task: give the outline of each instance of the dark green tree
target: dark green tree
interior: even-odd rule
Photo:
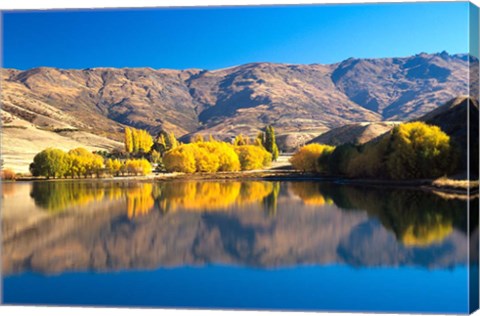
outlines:
[[[277,160],[279,153],[278,147],[276,143],[276,140],[274,128],[270,125],[266,127],[264,139],[264,143],[263,145],[266,150],[272,154],[272,160],[275,161]]]

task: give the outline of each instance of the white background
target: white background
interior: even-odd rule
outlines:
[[[333,3],[355,3],[380,2],[377,0],[367,0],[361,1],[349,0],[296,0],[247,0],[243,1],[237,0],[177,0],[173,1],[159,0],[73,0],[43,0],[39,1],[31,0],[0,0],[0,10],[21,9],[77,8],[133,7],[187,6],[210,5],[287,4]],[[79,308],[57,307],[20,307],[2,306],[0,309],[0,316],[15,315],[56,316],[56,315],[69,316],[101,315],[140,316],[165,315],[185,316],[189,315],[198,316],[236,316],[247,315],[286,316],[303,315],[346,316],[363,315],[367,316],[374,315],[381,316],[385,314],[316,313],[286,312],[233,311],[193,310],[151,309],[101,308]],[[381,2],[419,2],[410,0],[398,1],[392,1],[384,0]],[[474,0],[473,3],[480,7],[480,0]],[[480,316],[480,311],[474,314]],[[446,2],[441,0],[435,2]]]

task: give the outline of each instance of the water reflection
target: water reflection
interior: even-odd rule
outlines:
[[[339,186],[323,183],[308,183],[311,191],[317,191],[320,199],[330,200],[344,210],[355,210],[366,211],[369,215],[378,219],[386,229],[394,233],[398,241],[407,246],[418,246],[423,247],[440,242],[452,232],[454,223],[459,230],[466,232],[466,201],[459,199],[446,199],[431,193],[410,189],[382,189],[369,187]]]
[[[319,184],[318,183],[304,182],[292,182],[291,185],[291,191],[302,200],[304,204],[309,205],[313,205],[320,206],[326,204],[332,204],[333,200],[329,197],[325,197],[323,193]]]
[[[111,201],[123,199],[126,201],[126,209],[129,218],[147,214],[153,209],[155,202],[162,212],[173,212],[178,210],[207,212],[212,211],[227,211],[233,206],[265,203],[266,208],[274,213],[276,206],[276,197],[279,191],[279,182],[262,182],[258,181],[244,182],[235,182],[231,181],[221,182],[178,182],[173,185],[166,183],[157,184],[149,183],[105,183],[99,182],[95,183],[89,182],[34,182],[30,196],[34,199],[36,205],[51,212],[57,212],[64,211],[77,206],[82,206],[104,199]]]
[[[16,183],[3,190],[3,242],[4,255],[2,259],[4,273],[32,270],[48,273],[70,270],[105,270],[151,268],[162,266],[198,265],[210,262],[248,266],[270,267],[312,264],[319,265],[337,263],[366,266],[377,265],[416,265],[428,267],[450,267],[467,261],[467,201],[459,199],[446,199],[431,193],[418,190],[357,187],[314,182],[245,181],[192,181],[153,183],[85,181],[81,182],[35,182],[31,184],[30,195],[37,209],[31,211],[43,213],[37,220],[26,213],[25,218],[12,220],[9,214],[14,213],[13,204],[23,193],[15,194]]]

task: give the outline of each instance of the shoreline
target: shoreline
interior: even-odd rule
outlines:
[[[377,187],[382,186],[386,186],[390,188],[406,188],[419,189],[432,192],[438,192],[445,195],[460,196],[468,198],[474,198],[479,196],[478,181],[471,181],[461,180],[462,186],[456,186],[451,184],[456,182],[449,180],[448,184],[434,183],[438,180],[426,179],[404,180],[368,179],[353,179],[301,172],[289,170],[271,170],[259,170],[236,172],[198,173],[191,174],[179,173],[174,173],[154,174],[146,176],[131,176],[111,177],[89,178],[74,178],[50,179],[31,177],[23,177],[12,181],[6,180],[1,182],[20,182],[35,181],[58,182],[67,182],[98,181],[105,182],[110,181],[160,182],[180,180],[181,181],[195,180],[199,181],[232,180],[252,180],[275,181],[315,181],[338,184],[342,185],[367,186]],[[469,194],[469,187],[465,184],[470,182],[470,197]]]

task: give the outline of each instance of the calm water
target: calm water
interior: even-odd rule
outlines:
[[[468,271],[467,202],[419,190],[366,188],[315,182],[285,182],[253,181],[140,183],[84,181],[70,182],[5,183],[2,188],[3,301],[10,304],[188,307],[301,310],[390,311],[464,313],[468,311]],[[478,227],[472,227],[473,233],[478,234]]]

